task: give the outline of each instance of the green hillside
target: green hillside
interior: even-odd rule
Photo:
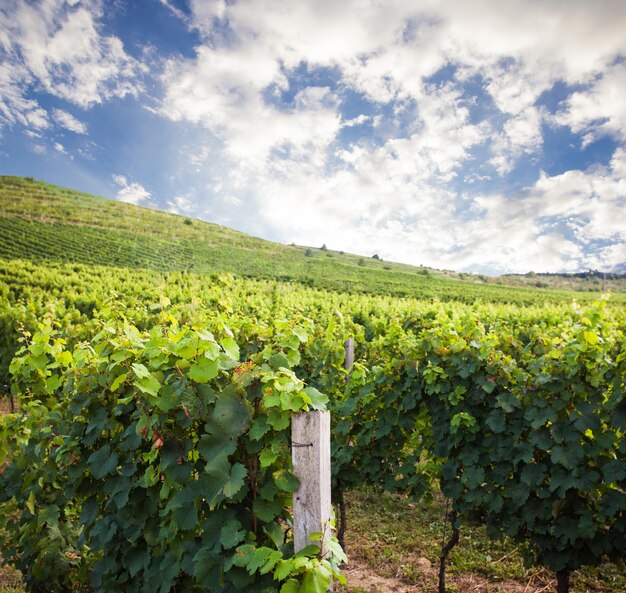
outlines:
[[[102,198],[27,178],[3,176],[0,180],[0,258],[77,263],[166,271],[187,271],[204,274],[229,272],[242,277],[270,278],[334,290],[446,299],[528,302],[571,299],[571,292],[529,288],[511,288],[504,285],[476,282],[477,276],[464,275],[465,279],[451,278],[442,272],[353,255],[322,248],[287,246],[256,238],[222,226]],[[597,298],[597,293],[590,292],[577,294],[578,299]]]

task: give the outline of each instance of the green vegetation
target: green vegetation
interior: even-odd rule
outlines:
[[[528,303],[571,299],[571,293],[531,288],[511,288],[495,284],[476,283],[471,275],[466,282],[436,271],[351,255],[328,249],[325,244],[320,248],[285,246],[260,239],[217,225],[102,198],[19,177],[0,177],[0,257],[46,262],[66,262],[169,271],[192,271],[200,274],[229,272],[241,277],[262,278],[301,283],[308,286],[340,291],[361,292],[472,302],[477,299],[490,301]],[[577,299],[588,300],[597,297],[600,291],[599,286],[596,293],[577,293]]]
[[[333,487],[341,530],[363,561],[392,567],[401,583],[420,582],[421,574],[407,556],[436,563],[445,523],[440,488],[459,520],[462,542],[449,559],[452,589],[463,590],[459,577],[469,571],[493,582],[531,581],[531,574],[558,575],[559,592],[567,591],[570,572],[574,591],[601,590],[606,583],[581,565],[603,563],[618,589],[625,580],[620,563],[626,552],[626,314],[623,293],[598,302],[584,302],[594,295],[492,286],[444,278],[439,272],[312,248],[283,247],[210,224],[107,201],[28,180],[5,177],[0,222],[0,380],[18,400],[18,413],[0,416],[0,554],[22,570],[29,589],[117,591],[266,591],[276,593],[320,593],[336,566],[316,556],[313,549],[296,559],[290,546],[288,498],[296,485],[290,473],[287,429],[291,411],[328,405],[333,417]],[[356,361],[348,373],[344,368],[344,341],[354,338]],[[410,530],[404,523],[418,505],[425,524]],[[344,508],[343,502],[369,517],[370,525]],[[522,557],[533,564],[532,573],[521,567]]]
[[[199,328],[182,327],[165,312],[150,331],[142,332],[115,313],[104,319],[98,336],[69,350],[50,325],[40,327],[17,354],[11,366],[14,393],[19,394],[23,413],[4,417],[1,430],[14,444],[6,454],[12,459],[0,477],[2,556],[13,559],[30,590],[65,591],[91,585],[96,591],[117,593],[122,583],[125,591],[273,591],[315,593],[326,590],[332,577],[339,578],[334,556],[319,558],[319,547],[312,545],[295,555],[288,533],[289,509],[299,482],[290,471],[289,429],[292,412],[325,408],[326,397],[297,379],[290,367],[298,364],[300,344],[307,340],[306,329],[290,323],[278,323],[259,332],[233,332],[221,322]],[[340,559],[342,550],[329,541]]]

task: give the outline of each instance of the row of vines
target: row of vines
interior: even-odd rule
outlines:
[[[603,302],[582,306],[574,302],[532,306],[444,303],[332,293],[262,281],[65,266],[50,269],[15,261],[0,268],[0,379],[20,401],[20,413],[2,418],[0,452],[6,462],[1,477],[3,556],[22,568],[32,591],[88,586],[97,591],[278,591],[285,593],[325,591],[343,555],[336,544],[330,558],[318,558],[315,545],[294,555],[290,529],[289,500],[298,483],[290,471],[289,415],[297,410],[329,408],[333,418],[333,492],[339,503],[345,490],[365,484],[418,497],[438,486],[453,503],[455,527],[465,519],[484,521],[493,537],[509,536],[520,543],[530,560],[557,572],[559,591],[567,591],[569,572],[584,564],[623,559],[626,552],[626,406],[624,397],[626,369],[626,316],[622,307]],[[346,372],[343,344],[348,337],[356,341],[356,363]]]

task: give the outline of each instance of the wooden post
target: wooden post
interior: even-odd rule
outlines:
[[[347,378],[349,376],[350,371],[354,363],[354,338],[348,338],[344,344],[345,348],[345,357],[344,368],[348,373]]]
[[[294,543],[296,552],[313,543],[309,538],[310,534],[319,532],[323,534],[321,542],[321,556],[326,557],[329,552],[328,543],[331,536],[331,476],[330,453],[330,411],[311,411],[292,415],[292,447],[293,471],[300,481],[300,487],[293,497]]]

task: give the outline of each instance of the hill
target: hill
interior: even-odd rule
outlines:
[[[104,265],[164,271],[185,271],[208,274],[229,272],[239,276],[290,281],[325,289],[429,298],[526,302],[571,299],[571,293],[550,290],[549,286],[538,292],[535,288],[508,288],[502,280],[463,274],[450,276],[436,270],[383,261],[326,249],[274,243],[214,224],[99,197],[28,178],[1,176],[0,181],[0,258]],[[582,293],[576,298],[595,298],[599,289],[588,294]]]

